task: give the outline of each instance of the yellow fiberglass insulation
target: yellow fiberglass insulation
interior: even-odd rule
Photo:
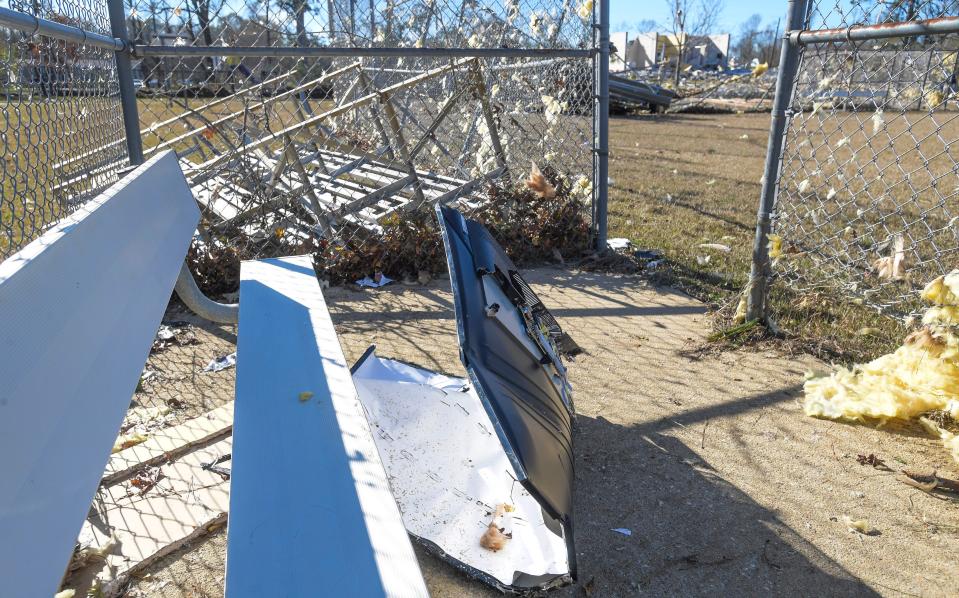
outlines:
[[[828,376],[809,379],[804,385],[805,395],[804,408],[807,415],[832,419],[865,420],[913,419],[929,411],[944,410],[954,419],[959,420],[959,338],[955,326],[959,324],[959,269],[928,283],[921,296],[932,305],[924,315],[922,328],[910,334],[896,351],[850,369],[840,368]],[[959,462],[959,437],[943,430],[938,435]]]

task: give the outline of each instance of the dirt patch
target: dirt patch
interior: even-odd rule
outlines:
[[[697,356],[689,350],[703,344],[710,329],[703,304],[675,292],[653,287],[636,277],[542,269],[529,272],[529,281],[585,352],[570,368],[577,406],[575,528],[581,581],[555,596],[592,596],[746,594],[848,595],[907,594],[945,597],[958,582],[954,559],[959,547],[959,516],[954,502],[939,500],[898,481],[893,473],[857,463],[858,454],[874,454],[893,467],[936,468],[943,477],[959,473],[938,442],[907,429],[874,429],[806,418],[798,407],[804,371],[827,367],[811,357],[790,358],[775,352],[735,351]],[[448,281],[438,280],[424,286],[393,286],[365,293],[342,287],[326,292],[348,362],[356,359],[373,342],[381,355],[452,373],[461,372]],[[160,562],[132,590],[151,596],[222,596],[225,538],[222,531]],[[492,596],[496,594],[420,551],[420,562],[433,596]],[[867,536],[848,531],[842,516],[866,520],[877,533]],[[612,532],[613,528],[630,528],[631,537]]]

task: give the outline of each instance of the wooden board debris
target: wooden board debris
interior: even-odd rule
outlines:
[[[232,401],[201,416],[178,425],[156,431],[144,442],[111,455],[103,477],[102,484],[107,485],[139,469],[180,454],[192,447],[231,432],[233,417],[233,403]]]
[[[141,470],[141,474],[125,481],[101,488],[93,503],[93,513],[83,525],[78,542],[87,550],[106,553],[103,559],[92,564],[68,581],[68,586],[80,590],[98,586],[104,596],[117,595],[131,575],[194,539],[221,527],[227,516],[230,490],[229,471],[230,462],[221,460],[231,454],[233,437],[227,437],[208,446],[194,450],[169,463]],[[218,467],[209,467],[219,461]]]

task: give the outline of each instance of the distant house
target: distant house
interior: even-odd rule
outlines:
[[[611,57],[611,69],[618,71],[632,69],[646,69],[675,64],[679,46],[677,35],[652,32],[643,33],[617,32],[610,35],[617,52]],[[687,36],[685,40],[683,65],[691,65],[695,68],[724,68],[728,67],[730,39],[729,33],[700,36]]]

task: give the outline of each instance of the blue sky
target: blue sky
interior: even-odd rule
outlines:
[[[728,33],[737,34],[740,24],[753,14],[760,14],[763,18],[763,22],[771,27],[775,27],[777,19],[784,17],[787,5],[786,0],[759,2],[752,0],[726,0],[721,18],[722,30],[714,33]],[[667,0],[611,0],[611,24],[615,27],[624,22],[633,23],[645,20],[654,20],[661,24],[664,29],[669,20],[669,11],[667,7]]]

